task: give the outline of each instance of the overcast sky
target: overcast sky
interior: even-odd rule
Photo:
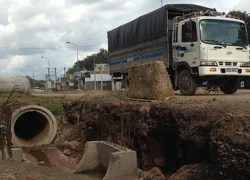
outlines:
[[[67,69],[72,66],[76,61],[76,46],[65,43],[68,41],[79,46],[79,59],[82,60],[88,55],[98,52],[100,48],[107,48],[107,31],[134,19],[139,16],[156,9],[162,5],[160,0],[74,0],[0,0],[0,75],[5,76],[28,75],[32,77],[32,69],[34,70],[36,79],[43,79],[50,62],[50,68],[57,68],[59,76],[63,73],[64,66]],[[229,12],[231,10],[238,10],[250,12],[250,4],[249,0],[191,0],[187,1],[183,0],[162,0],[163,4],[184,3],[189,3],[203,5],[208,7],[215,8],[219,11]],[[46,58],[41,58],[42,55]]]

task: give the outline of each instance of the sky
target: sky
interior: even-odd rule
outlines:
[[[111,30],[142,15],[161,7],[161,0],[73,0],[0,0],[0,76],[28,76],[33,77],[33,70],[35,79],[45,79],[45,75],[49,66],[51,70],[51,75],[56,70],[58,78],[63,74],[65,69],[72,67],[77,60],[77,46],[78,48],[78,59],[81,60],[87,56],[98,52],[100,48],[107,48],[107,31]],[[217,9],[217,11],[222,11],[227,13],[232,10],[238,10],[250,13],[250,0],[245,0],[162,0],[163,4],[189,3],[201,5]],[[74,43],[69,44],[65,42]]]

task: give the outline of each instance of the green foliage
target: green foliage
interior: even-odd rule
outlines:
[[[74,72],[77,72],[77,67],[76,62],[73,67],[69,68],[66,73],[69,74],[74,74]]]
[[[5,102],[5,100],[1,99],[0,100],[0,105],[4,104]]]
[[[0,93],[0,105],[4,104],[7,100],[9,96],[9,93]]]
[[[42,87],[40,88],[44,87],[44,85],[45,81],[43,80],[36,80],[28,76],[25,77],[29,80],[32,87]]]
[[[63,112],[63,110],[62,103],[67,102],[67,98],[65,96],[57,97],[42,97],[29,95],[23,94],[14,94],[14,97],[17,102],[23,103],[31,105],[37,105],[42,106],[46,108],[52,112],[55,116],[61,115]],[[6,102],[7,98],[8,98],[9,94],[0,94],[0,105],[1,105]]]
[[[227,14],[229,15],[229,14],[233,17],[238,18],[244,21],[246,21],[248,18],[248,16],[245,10],[244,12],[241,11],[233,11],[235,10],[231,11]]]
[[[9,97],[9,93],[0,93],[0,96],[3,97]]]
[[[78,62],[79,64],[78,63],[79,67],[79,70],[93,70],[94,68],[94,60],[96,64],[107,63],[108,63],[108,52],[107,50],[102,48],[102,49],[99,50],[99,52],[86,57],[85,59],[81,60]],[[77,66],[77,62],[75,62],[74,66],[68,69],[67,74],[74,74],[72,73],[77,72]]]
[[[103,90],[112,90],[112,84],[110,83],[103,83],[102,86],[103,86]]]
[[[63,109],[62,108],[61,106],[53,105],[46,108],[51,111],[53,115],[56,115],[54,116],[59,115],[61,114]]]

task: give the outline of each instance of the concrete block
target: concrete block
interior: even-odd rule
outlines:
[[[172,85],[167,72],[166,67],[162,61],[154,61],[156,62],[152,62],[145,64],[137,65],[128,70],[128,74],[129,84],[128,97],[131,98],[143,99],[156,100],[163,100],[168,97],[174,95],[174,91],[173,90]]]
[[[99,173],[96,171],[105,171],[102,179],[109,180],[114,180],[118,179],[123,180],[132,180],[136,178],[137,166],[137,159],[136,152],[124,147],[117,145],[112,145],[104,141],[93,141],[91,142],[87,142],[85,146],[85,150],[83,154],[82,158],[77,166],[74,171],[74,173],[81,173],[89,175]]]

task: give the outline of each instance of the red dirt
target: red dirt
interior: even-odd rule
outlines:
[[[214,93],[206,95],[202,91],[198,91],[197,96],[175,96],[163,101],[143,102],[129,101],[126,97],[126,92],[122,92],[115,93],[109,92],[105,94],[82,96],[82,94],[78,94],[69,98],[69,102],[63,104],[64,112],[58,119],[58,133],[54,142],[49,146],[54,146],[60,149],[65,155],[76,160],[79,160],[84,150],[84,145],[86,141],[93,140],[105,140],[123,145],[137,151],[138,165],[143,171],[138,174],[138,178],[165,179],[226,179],[230,178],[239,179],[250,179],[250,107],[249,109],[250,99],[243,96],[231,95],[231,96]],[[16,163],[6,162],[10,167],[19,168]],[[2,169],[6,168],[5,161],[1,161],[0,168]],[[42,170],[37,169],[35,173],[46,173]],[[19,177],[14,175],[10,169],[9,173],[15,177]],[[241,94],[247,94],[247,91],[242,91]]]

